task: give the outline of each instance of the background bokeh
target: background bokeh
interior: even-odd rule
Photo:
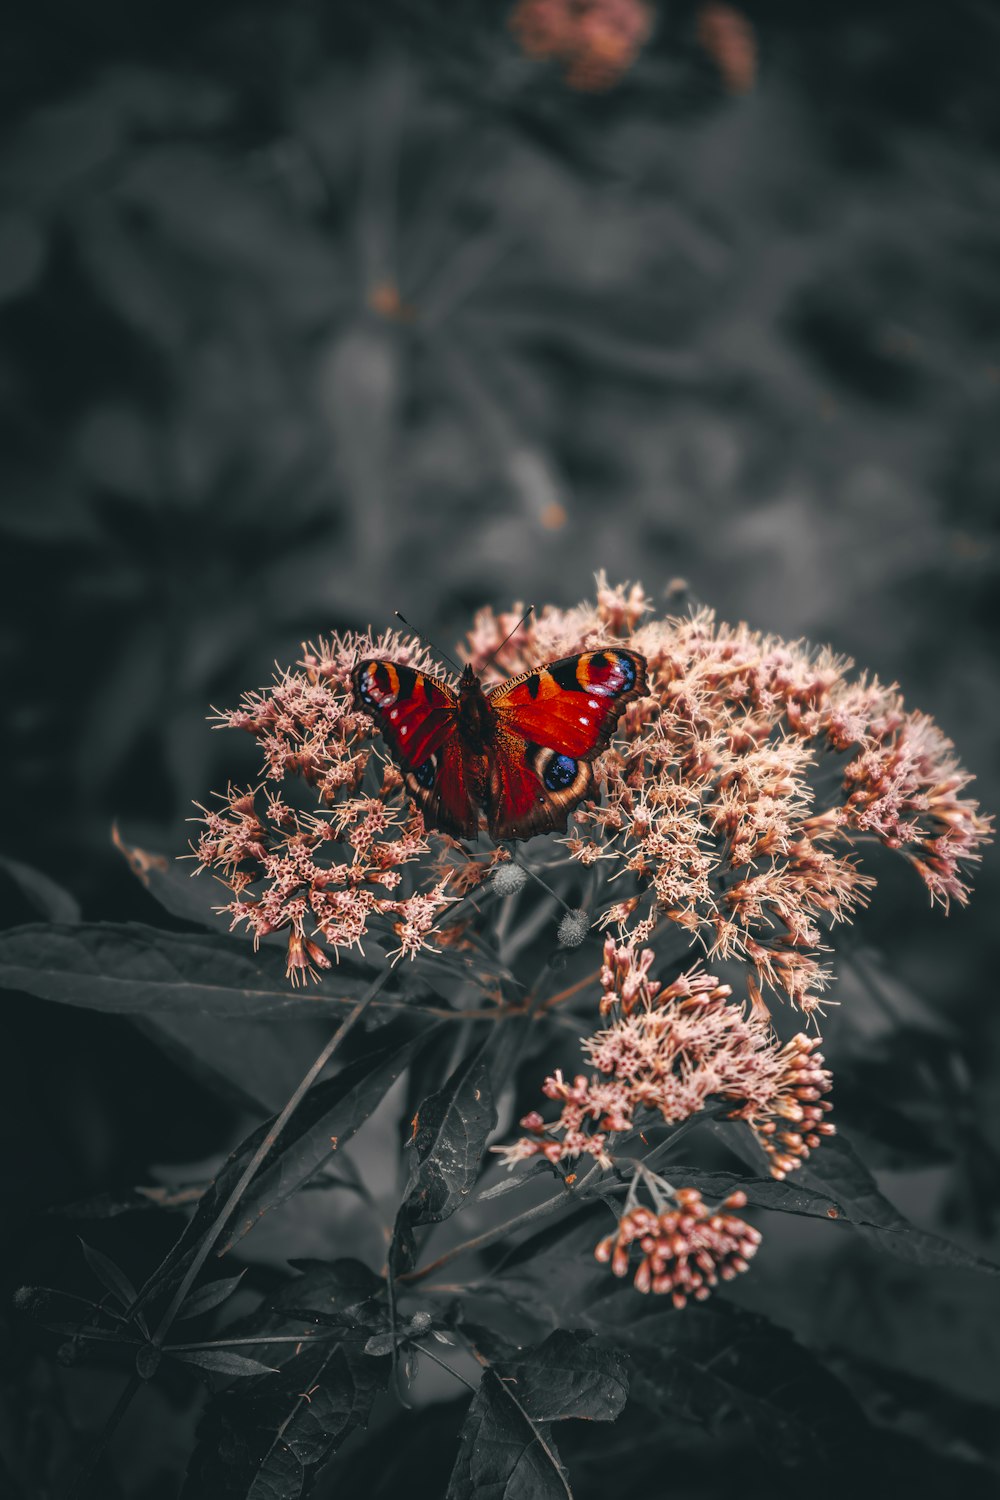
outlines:
[[[482,604],[571,603],[589,592],[596,568],[676,600],[675,579],[727,619],[831,644],[903,689],[953,736],[988,810],[1000,806],[997,495],[1000,482],[1000,97],[996,85],[998,14],[986,4],[759,3],[745,7],[757,56],[754,87],[739,93],[701,43],[695,4],[656,7],[655,32],[633,68],[607,93],[573,92],[556,68],[521,56],[498,4],[95,5],[36,4],[11,23],[0,68],[0,551],[3,557],[4,853],[42,869],[75,894],[86,917],[159,919],[109,839],[113,818],[139,843],[181,851],[192,800],[252,772],[251,746],[207,728],[204,715],[296,658],[299,641],[332,627],[388,626],[397,607],[449,649]],[[7,1009],[3,1111],[19,1208],[5,1230],[19,1280],[63,1256],[65,1235],[40,1213],[45,1205],[148,1179],[151,1165],[202,1158],[231,1139],[235,1111],[124,1022],[35,1003]],[[1000,1144],[1000,1040],[993,989],[998,863],[992,858],[968,912],[928,915],[916,877],[890,867],[862,931],[899,985],[964,1037],[962,1098],[987,1143]],[[944,1368],[962,1390],[987,1379],[999,1342],[980,1328],[987,1293],[961,1283],[913,1338],[905,1312],[923,1292],[902,1284],[882,1337],[903,1366]],[[944,1169],[894,1179],[909,1213],[984,1244],[992,1233],[987,1188]],[[167,1495],[147,1457],[133,1494]],[[4,882],[6,922],[31,916]]]

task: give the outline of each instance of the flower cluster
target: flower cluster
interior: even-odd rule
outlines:
[[[585,1040],[582,1049],[595,1072],[567,1080],[559,1070],[544,1080],[542,1093],[562,1105],[558,1120],[547,1122],[535,1111],[520,1121],[527,1134],[512,1145],[496,1148],[509,1166],[537,1155],[554,1162],[589,1154],[605,1167],[612,1165],[608,1136],[636,1130],[646,1114],[658,1114],[666,1125],[680,1123],[716,1102],[724,1104],[727,1118],[745,1121],[768,1156],[771,1175],[781,1180],[835,1129],[825,1118],[831,1107],[823,1097],[833,1084],[815,1039],[801,1033],[782,1045],[763,1009],[733,1004],[731,987],[696,969],[664,987],[649,978],[655,955],[606,939],[601,1012],[615,1011],[611,1024]]]
[[[518,0],[509,18],[509,27],[525,55],[535,60],[555,60],[562,64],[566,83],[573,89],[589,92],[602,92],[614,86],[633,65],[652,28],[652,12],[644,0]]]
[[[807,1014],[819,1008],[830,974],[824,958],[828,930],[868,901],[874,882],[857,864],[858,846],[876,839],[908,857],[935,901],[967,900],[966,867],[977,858],[990,828],[973,801],[960,795],[970,779],[956,763],[951,744],[923,714],[905,711],[898,689],[850,675],[851,663],[830,652],[718,623],[707,609],[682,618],[649,619],[649,600],[640,588],[611,587],[601,574],[595,605],[565,610],[546,608],[500,644],[520,615],[480,612],[469,637],[467,657],[478,669],[498,650],[498,669],[513,672],[617,638],[647,657],[651,696],[631,704],[599,766],[605,785],[604,799],[581,808],[566,847],[584,866],[603,862],[609,875],[626,883],[620,897],[600,919],[642,943],[666,920],[698,940],[713,958],[748,964],[755,987],[783,994]]]
[[[670,1294],[676,1308],[684,1308],[689,1295],[702,1302],[721,1281],[727,1281],[747,1270],[761,1240],[760,1232],[737,1215],[719,1211],[746,1206],[746,1194],[735,1191],[716,1209],[711,1209],[694,1188],[683,1188],[672,1191],[676,1206],[657,1212],[642,1206],[634,1207],[621,1217],[617,1233],[600,1241],[594,1251],[597,1261],[610,1264],[614,1275],[624,1278],[630,1271],[630,1251],[634,1245],[642,1252],[633,1277],[635,1287],[642,1293]]]
[[[431,847],[420,818],[402,797],[402,777],[392,764],[376,755],[369,740],[370,720],[353,707],[349,673],[360,655],[386,655],[422,669],[430,664],[424,649],[392,632],[380,638],[340,636],[306,647],[298,669],[281,673],[269,690],[247,693],[238,708],[217,714],[219,725],[244,729],[256,738],[263,755],[263,782],[258,788],[229,790],[219,807],[203,810],[203,830],[193,846],[200,868],[213,870],[229,888],[233,899],[223,907],[235,925],[246,924],[256,942],[273,933],[287,933],[287,969],[293,984],[331,966],[331,951],[360,947],[372,920],[381,917],[394,929],[399,954],[414,956],[429,944],[437,924],[456,896],[449,888],[450,869],[422,870],[423,884],[406,889],[407,868],[428,855]],[[293,805],[292,787],[305,792],[306,807]]]

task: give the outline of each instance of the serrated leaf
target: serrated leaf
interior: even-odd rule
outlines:
[[[177,1314],[177,1321],[182,1321],[198,1317],[220,1305],[236,1292],[246,1272],[241,1272],[236,1276],[220,1279],[194,1290],[182,1305]]]
[[[459,1066],[444,1087],[424,1100],[414,1120],[413,1147],[418,1160],[411,1177],[405,1210],[412,1226],[445,1220],[465,1202],[475,1182],[485,1142],[496,1125],[497,1119],[484,1046]]]
[[[216,936],[168,932],[136,923],[33,924],[0,933],[0,985],[53,1001],[117,1014],[201,1013],[218,1017],[279,1019],[337,1013],[354,1005],[366,981],[333,973],[309,993],[291,990],[279,956],[263,951],[255,955],[250,946]],[[397,1004],[385,1003],[389,1009],[407,1009]]]
[[[80,1245],[87,1263],[94,1274],[121,1305],[124,1310],[137,1300],[137,1291],[124,1271],[107,1255],[79,1239]]]
[[[535,1421],[548,1422],[573,1418],[596,1421],[614,1421],[621,1414],[628,1396],[628,1380],[624,1356],[584,1334],[558,1329],[527,1356],[495,1367],[501,1378],[509,1382],[526,1414]]]
[[[503,1380],[491,1369],[487,1369],[470,1407],[460,1435],[459,1449],[445,1500],[565,1500],[572,1495],[548,1433],[531,1420]]]
[[[164,1353],[177,1360],[214,1372],[242,1378],[274,1373],[274,1367],[266,1365],[262,1362],[223,1348],[212,1348],[178,1351],[167,1348]]]
[[[215,1398],[207,1409],[198,1430],[198,1441],[187,1472],[181,1500],[198,1500],[210,1494],[213,1500],[300,1500],[309,1485],[313,1472],[335,1452],[355,1428],[366,1425],[372,1404],[388,1380],[390,1361],[371,1359],[335,1340],[318,1341],[287,1362],[278,1374],[253,1381]]]

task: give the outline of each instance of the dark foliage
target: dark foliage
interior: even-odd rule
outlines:
[[[986,859],[970,910],[927,919],[910,871],[879,866],[879,900],[838,954],[837,1006],[824,1023],[839,1129],[791,1180],[773,1181],[743,1128],[707,1113],[664,1170],[714,1203],[740,1190],[765,1240],[752,1274],[683,1310],[615,1279],[592,1253],[621,1210],[625,1182],[547,1166],[502,1176],[488,1148],[514,1133],[547,1071],[579,1068],[578,1036],[593,1026],[594,986],[557,1013],[538,1008],[500,940],[390,968],[384,938],[351,953],[314,989],[290,988],[280,943],[231,937],[218,887],[183,864],[192,801],[258,774],[248,744],[203,722],[323,630],[387,626],[398,604],[449,649],[483,603],[575,602],[599,567],[678,600],[678,576],[728,618],[848,651],[937,717],[973,770],[987,811],[1000,803],[996,653],[998,425],[997,17],[985,6],[747,5],[757,87],[744,93],[699,38],[701,4],[657,5],[653,34],[613,90],[575,91],[558,67],[520,54],[501,5],[128,6],[25,6],[10,20],[0,75],[0,433],[5,780],[0,967],[5,1017],[1,1493],[13,1500],[326,1500],[536,1500],[616,1496],[995,1495],[1000,1459],[1000,1052],[993,985],[997,858]],[[548,923],[524,938],[533,973],[569,991],[601,962],[598,941],[558,950]],[[626,1144],[660,1163],[670,1144],[659,1126]],[[499,980],[518,996],[491,1017]]]

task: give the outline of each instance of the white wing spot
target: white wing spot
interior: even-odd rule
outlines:
[[[393,709],[390,714],[390,719],[394,721],[399,718],[398,717],[399,712],[398,709]]]
[[[599,700],[592,698],[588,700],[588,706],[592,709],[597,709],[600,707]]]
[[[401,726],[401,731],[400,729],[401,736],[405,736],[409,731],[408,726],[403,725],[405,726]]]
[[[580,716],[579,721],[583,726],[589,726],[591,720],[586,716]]]

